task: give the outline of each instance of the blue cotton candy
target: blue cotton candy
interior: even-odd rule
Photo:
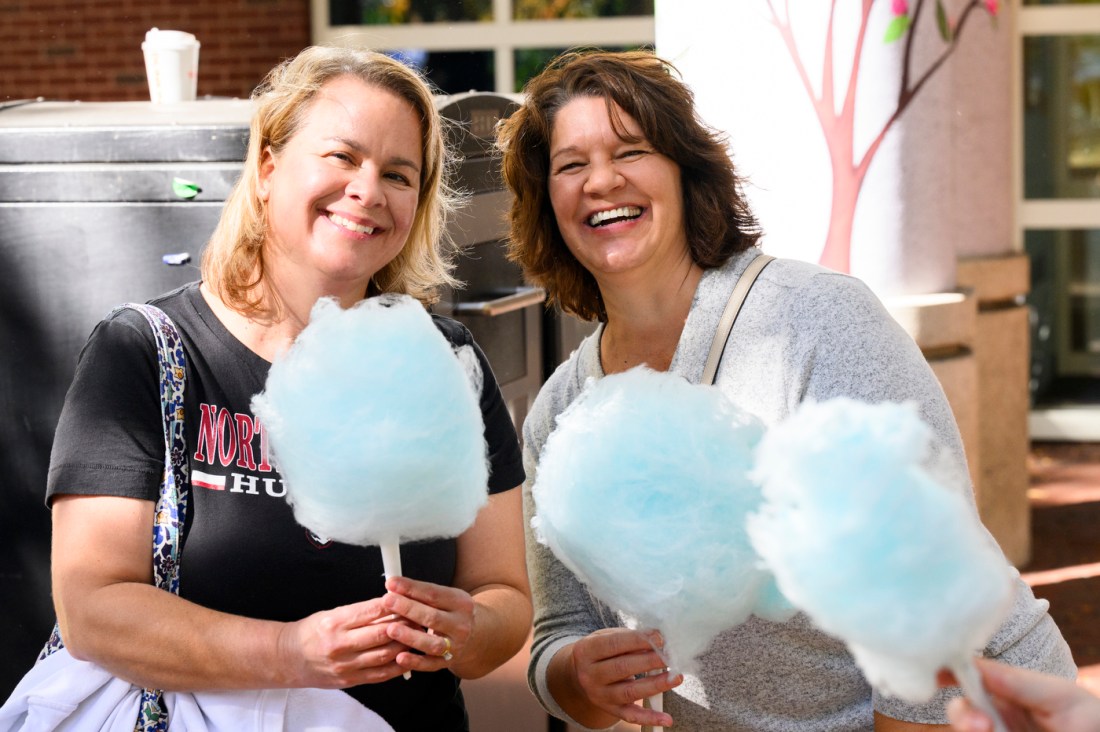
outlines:
[[[488,470],[479,397],[481,376],[473,353],[456,354],[421,305],[409,296],[390,296],[367,299],[344,311],[334,300],[321,299],[312,310],[310,322],[287,352],[272,364],[264,392],[254,397],[253,408],[265,428],[297,522],[324,538],[357,545],[375,545],[458,535],[472,524],[479,509],[486,503]]]
[[[783,593],[821,629],[845,641],[869,682],[882,692],[914,702],[926,701],[935,693],[937,670],[966,666],[975,652],[987,643],[1010,609],[1013,598],[1013,576],[1002,554],[981,526],[975,510],[960,482],[961,467],[936,460],[932,435],[912,404],[867,404],[840,398],[817,404],[805,403],[793,416],[769,430],[758,448],[756,476],[762,481],[765,505],[747,521],[751,542],[773,571]]]
[[[603,603],[633,619],[638,626],[658,628],[665,638],[665,658],[672,670],[691,671],[696,667],[695,657],[704,651],[717,634],[746,620],[752,613],[779,620],[794,613],[776,590],[744,533],[745,514],[760,505],[760,488],[748,479],[753,451],[762,433],[761,422],[734,406],[716,387],[693,385],[679,377],[640,368],[589,382],[577,400],[562,413],[544,447],[532,493],[537,511],[532,523],[538,537]]]

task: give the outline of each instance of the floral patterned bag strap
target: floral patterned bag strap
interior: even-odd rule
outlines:
[[[178,595],[181,554],[181,534],[186,518],[190,486],[184,426],[184,396],[186,359],[178,332],[168,316],[153,305],[127,303],[112,310],[109,317],[125,309],[132,309],[141,313],[151,326],[156,344],[165,450],[164,470],[154,514],[153,535],[153,557],[154,583],[159,588]],[[168,727],[168,716],[161,690],[144,689],[134,732],[165,732]],[[38,659],[45,658],[64,646],[57,625]]]
[[[153,534],[153,565],[155,586],[179,595],[179,576],[182,548],[182,530],[186,518],[190,486],[184,426],[184,395],[186,359],[180,337],[173,323],[163,311],[151,305],[128,303],[115,309],[112,314],[128,307],[142,313],[151,326],[156,343],[165,444],[165,467],[154,515]],[[141,704],[134,732],[165,732],[168,728],[168,715],[161,690],[144,688],[142,693]]]
[[[153,534],[153,558],[154,580],[157,587],[178,595],[181,554],[181,533],[188,507],[190,481],[184,427],[184,394],[186,359],[180,337],[172,321],[159,309],[150,305],[128,303],[115,309],[112,314],[124,309],[133,309],[143,314],[152,328],[157,347],[162,416],[164,429],[165,467],[154,517]]]

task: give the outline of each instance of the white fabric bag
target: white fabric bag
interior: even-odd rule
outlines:
[[[342,691],[314,689],[250,690],[185,692],[163,692],[171,732],[392,732],[393,728],[379,716]],[[142,689],[114,676],[96,664],[74,659],[65,648],[37,663],[24,677],[0,710],[0,732],[133,732],[139,709]]]

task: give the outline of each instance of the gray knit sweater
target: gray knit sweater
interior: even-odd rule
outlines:
[[[965,459],[958,430],[941,388],[914,341],[901,329],[867,287],[854,278],[794,260],[776,260],[765,269],[747,297],[724,353],[716,383],[735,403],[771,424],[788,416],[802,400],[846,396],[868,402],[915,401],[943,447],[965,473]],[[682,732],[872,730],[873,709],[898,720],[945,724],[943,706],[950,692],[944,690],[928,705],[912,705],[877,694],[866,682],[842,643],[815,629],[803,614],[781,625],[755,618],[720,635],[701,658],[700,671],[664,697],[664,705]],[[538,396],[524,425],[524,457],[527,480],[524,489],[528,563],[535,601],[535,633],[528,679],[532,689],[547,711],[574,724],[549,695],[545,671],[552,656],[565,645],[600,628],[619,625],[623,620],[595,600],[546,547],[537,543],[528,524],[534,510],[530,491],[537,472],[538,456],[558,416],[579,394],[587,378],[603,376],[599,355],[600,329],[583,341],[576,352],[554,372]],[[986,648],[986,654],[1012,664],[1070,677],[1076,672],[1068,646],[1046,611],[1048,607],[1020,579],[1014,611]],[[700,282],[669,370],[697,382],[699,378],[720,316],[738,276],[757,253],[755,249],[735,257],[724,267],[707,271]]]

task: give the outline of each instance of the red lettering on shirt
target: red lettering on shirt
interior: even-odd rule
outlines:
[[[218,444],[218,457],[220,462],[223,467],[229,466],[232,462],[237,450],[236,431],[232,428],[233,418],[226,408],[222,408],[218,415],[218,432],[220,438]]]
[[[227,408],[220,408],[215,404],[200,404],[200,420],[197,443],[193,458],[196,462],[214,465],[216,459],[224,467],[228,467],[235,462],[236,466],[249,471],[273,472],[266,430],[260,420],[247,413],[231,413]]]
[[[237,443],[239,447],[237,461],[236,463],[238,467],[254,470],[256,469],[256,463],[253,457],[253,452],[251,443],[253,436],[253,420],[248,414],[235,414],[237,429]]]
[[[201,418],[198,443],[193,459],[198,462],[212,463],[216,446],[218,442],[217,426],[213,418],[213,413],[216,407],[208,404],[200,404]]]

